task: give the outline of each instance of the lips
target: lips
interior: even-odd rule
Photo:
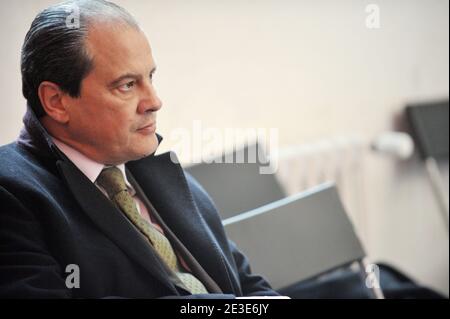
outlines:
[[[146,125],[138,129],[139,130],[149,129],[155,126],[156,122],[152,122],[152,123]]]
[[[152,122],[152,123],[146,125],[140,128],[136,131],[137,133],[142,134],[146,136],[150,135],[155,133],[156,129],[156,122]]]

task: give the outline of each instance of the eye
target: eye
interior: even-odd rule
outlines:
[[[131,81],[129,82],[128,82],[118,87],[119,90],[123,92],[127,92],[131,91],[134,86],[135,86],[136,82],[135,81]]]
[[[154,68],[150,71],[149,77],[151,81],[153,79],[155,74],[157,71],[156,67]]]

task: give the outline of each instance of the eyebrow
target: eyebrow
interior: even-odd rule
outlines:
[[[134,73],[127,73],[123,75],[114,80],[109,84],[108,83],[108,87],[113,88],[119,84],[121,82],[126,79],[131,79],[138,80],[142,79],[142,75]],[[150,72],[150,74],[151,74],[155,73],[156,69],[156,65]]]

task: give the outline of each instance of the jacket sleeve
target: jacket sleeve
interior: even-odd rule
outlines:
[[[41,227],[34,215],[21,204],[17,198],[0,186],[0,201],[1,205],[0,212],[0,298],[71,298],[71,291],[66,287],[65,282],[64,275],[58,264],[49,252],[44,241]]]
[[[262,276],[252,273],[251,268],[249,262],[247,258],[237,247],[235,243],[229,240],[229,244],[239,275],[243,296],[279,296],[280,294],[273,290],[270,285]]]

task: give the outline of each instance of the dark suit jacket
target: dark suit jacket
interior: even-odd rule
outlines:
[[[215,294],[203,295],[191,295],[171,282],[165,267],[144,238],[95,186],[56,147],[32,111],[28,109],[24,119],[25,126],[18,141],[0,148],[0,297],[39,298],[58,298],[62,297],[87,298],[119,297],[132,298],[157,298],[164,297],[187,298],[228,298],[245,295],[277,295],[262,277],[252,274],[247,259],[226,236],[216,209],[207,194],[195,180],[184,172],[180,165],[171,160],[172,153],[151,156],[126,164],[127,172],[159,214],[167,230],[174,234],[175,246],[183,251],[193,272],[208,282],[207,288]],[[66,286],[67,273],[65,268],[72,263],[80,267],[80,287],[71,289]]]

